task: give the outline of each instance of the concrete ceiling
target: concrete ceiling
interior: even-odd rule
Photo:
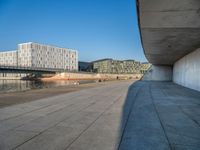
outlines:
[[[189,53],[200,47],[200,0],[137,0],[138,8],[138,16],[142,42],[144,50],[145,55],[150,63],[154,64],[165,65],[172,65],[176,61],[184,56]]]

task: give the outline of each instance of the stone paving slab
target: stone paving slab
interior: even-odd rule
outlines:
[[[171,82],[152,82],[138,81],[132,84],[132,80],[120,82],[110,83],[103,86],[65,94],[13,106],[2,108],[0,110],[0,150],[20,149],[21,150],[199,150],[200,144],[200,92],[188,89],[177,85]]]

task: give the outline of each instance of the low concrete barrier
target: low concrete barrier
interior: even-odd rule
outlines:
[[[142,76],[142,74],[104,74],[88,73],[59,73],[54,76],[49,78],[42,78],[42,80],[101,80],[99,79],[104,80],[121,79],[140,79]]]

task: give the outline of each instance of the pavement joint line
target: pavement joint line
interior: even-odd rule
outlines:
[[[73,104],[72,102],[69,106],[68,104],[67,106],[56,111],[54,111],[54,113],[67,108],[73,105],[75,105],[73,100]],[[21,124],[21,125],[15,127],[11,129],[10,130],[10,131],[15,130],[15,129],[20,127],[24,125],[25,124]],[[90,96],[86,97],[86,99],[91,98],[92,98],[98,95],[98,92],[97,94]],[[37,118],[36,118],[30,121],[32,121],[36,120],[43,117],[39,117]],[[45,116],[51,115],[53,113],[49,113]],[[90,105],[95,104],[96,101],[95,101]],[[106,97],[108,97],[107,95]],[[7,131],[9,131],[8,129]],[[80,95],[79,96],[80,98]],[[74,97],[75,97],[75,96],[74,95]],[[70,117],[71,117],[71,116],[70,115]]]
[[[169,139],[165,130],[164,125],[158,112],[158,110],[155,104],[155,103],[152,93],[152,86],[150,82],[148,87],[149,89],[150,97],[152,101],[153,106],[159,121],[164,133],[166,139],[168,143],[170,149],[173,150],[173,148]]]
[[[41,109],[42,109],[55,105],[60,104],[58,103],[54,104],[51,104],[38,108],[35,109],[27,112],[25,112],[21,114],[14,116],[4,119],[0,120],[1,121],[6,121],[10,119],[11,119],[25,115],[26,115],[35,111],[37,111]],[[68,100],[74,99],[73,98],[77,97],[77,95],[73,96]],[[87,97],[86,96],[86,100],[88,98],[91,98],[91,96]],[[78,98],[79,97],[83,96],[82,95],[78,95]],[[99,95],[98,94],[97,92],[96,95],[92,95],[95,96]],[[65,95],[66,94],[61,94],[61,95]],[[40,100],[44,100],[42,99],[37,99]],[[55,98],[57,96],[56,94]],[[61,103],[64,101],[60,102]],[[67,94],[69,93],[65,93]],[[45,97],[44,99],[46,99]],[[20,105],[19,103],[18,105]]]
[[[193,119],[190,115],[183,110],[181,106],[178,106],[178,107],[184,115],[192,121],[199,127],[200,127],[200,125],[197,120]]]
[[[186,137],[198,140],[200,140],[200,138],[198,138],[186,135],[180,133],[176,132],[176,130],[176,128],[172,127],[174,126],[168,125],[171,129],[173,129],[176,134],[177,135]]]
[[[46,107],[53,106],[51,105],[56,105],[63,102],[63,101],[60,102],[55,104],[51,104],[38,108],[37,108],[33,110],[22,113],[18,115],[14,116],[4,119],[0,120],[0,121],[4,121],[5,119],[5,121],[16,117],[22,116],[22,115],[36,111],[37,111]],[[63,93],[65,94],[56,95],[50,98],[56,97],[61,95],[70,94],[68,93]],[[42,99],[38,99],[35,101],[41,100],[48,99],[46,98],[40,98]],[[72,96],[70,99],[72,99],[76,97],[77,97],[77,95]],[[93,89],[98,88],[100,87],[93,87]],[[21,104],[16,104],[19,105],[25,104],[27,103],[23,103]],[[7,107],[6,107],[2,108],[2,109],[7,108]],[[97,96],[98,96],[98,94],[94,95]],[[12,107],[13,106],[8,106],[8,107]],[[78,96],[80,97],[82,96],[80,95]],[[107,85],[102,85],[105,86]],[[88,98],[90,97],[85,97]],[[85,90],[87,90],[86,88]],[[1,107],[0,109],[1,110]]]
[[[123,96],[121,95],[117,98],[115,98],[117,99],[113,101],[100,115],[86,128],[70,143],[66,148],[63,149],[66,150],[69,148],[70,148],[71,145],[81,137],[81,135],[83,135],[96,121],[110,108]]]
[[[122,143],[124,136],[125,132],[128,122],[128,121],[133,110],[133,108],[135,104],[137,98],[140,90],[143,89],[141,88],[145,86],[144,85],[138,88],[140,89],[137,89],[137,93],[135,94],[131,104],[129,112],[127,117],[126,118],[125,124],[123,129],[122,132],[121,139],[120,137],[119,143],[117,147],[117,150],[120,150],[120,147]],[[130,88],[131,88],[130,91],[132,91],[132,87],[134,85],[130,85],[132,86]],[[136,84],[138,83],[133,83]]]
[[[51,104],[38,108],[35,109],[27,112],[22,113],[18,115],[14,116],[1,120],[0,121],[5,121],[16,117],[23,116],[25,114],[31,113],[35,111],[37,111],[41,109],[49,107],[55,105],[59,104],[57,103],[55,104]],[[41,98],[43,99],[37,99],[39,100],[43,100],[47,98]],[[77,96],[74,96],[69,99],[76,97]],[[22,104],[18,104],[16,105],[20,105]],[[23,104],[25,104],[24,102]],[[11,105],[10,107],[12,107]],[[2,109],[4,109],[3,107]],[[64,95],[64,94],[63,93],[63,95]],[[55,97],[56,97],[56,96],[55,95]],[[52,98],[52,97],[51,96],[51,98]],[[37,100],[36,99],[36,101],[37,101]],[[61,102],[60,101],[60,103],[61,103]]]
[[[194,123],[198,125],[199,128],[200,126],[200,125],[198,121],[194,119],[182,109],[181,105],[177,105],[177,109],[178,107],[184,115],[194,122]],[[167,95],[165,91],[163,89],[162,91],[165,95],[167,97]],[[171,99],[168,98],[170,101]],[[199,104],[194,103],[197,105]]]
[[[16,116],[11,117],[3,120],[0,120],[0,121],[4,122],[11,119],[16,118],[21,116],[26,115],[35,111],[41,110],[45,108],[47,108],[54,105],[56,105],[58,104],[55,104],[51,105],[53,104],[48,104],[50,105],[47,105],[43,107],[36,109],[33,110],[22,114],[20,114]],[[60,109],[60,110],[65,108],[70,107],[68,106],[73,104],[68,104],[70,105],[66,105],[66,107]],[[49,114],[51,113],[47,113],[47,115]],[[85,98],[90,98],[88,97],[87,97]],[[38,116],[37,120],[39,118]],[[34,118],[33,120],[35,120]]]
[[[30,133],[39,133],[36,131],[30,131],[19,129],[20,130],[15,130],[17,131]],[[12,131],[11,129],[10,131]]]
[[[76,104],[70,103],[72,104],[67,105],[64,107],[54,111],[47,113],[46,116],[50,115],[57,112],[72,106]]]
[[[91,106],[92,105],[93,105],[93,101],[92,103],[91,103],[85,107],[73,113],[69,116],[62,120],[58,122],[52,126],[40,132],[34,136],[28,139],[22,143],[18,145],[11,149],[14,150],[18,148],[29,141],[40,135],[49,129],[56,126],[57,125],[61,122],[62,122],[69,118],[73,115],[79,112],[80,112],[85,109]],[[94,96],[90,96],[93,97],[97,95],[92,95]],[[95,101],[94,102],[99,101],[97,100]],[[107,97],[109,97],[108,95]]]
[[[200,126],[199,122],[194,119],[182,109],[182,106],[181,108],[182,105],[176,105],[179,110],[188,118],[192,121],[199,127],[200,127]],[[198,138],[184,135],[182,134],[177,133],[178,135],[187,137],[192,138],[199,140]],[[161,91],[163,92],[166,97],[167,97],[167,95],[165,91],[165,90],[162,89]],[[172,99],[170,98],[166,98],[170,100]],[[197,105],[199,104],[194,103]],[[172,128],[172,127],[171,126],[171,128]]]
[[[15,127],[7,131],[12,131],[16,129],[17,128],[21,127],[22,126],[26,124],[22,124],[20,125]],[[59,111],[63,109],[65,109],[71,106],[73,104],[70,105],[65,107],[59,110]],[[36,119],[42,118],[42,116],[37,118],[36,118],[30,121],[38,120]],[[89,96],[91,97],[86,97],[88,98],[95,97],[93,96]],[[46,116],[50,115],[51,114],[47,114]],[[71,115],[69,116],[66,118],[71,117]],[[21,131],[21,130],[17,130],[17,131]],[[27,131],[25,130],[23,130],[23,131]],[[29,132],[28,130],[27,132]],[[33,130],[32,132],[34,132]],[[56,111],[55,110],[55,112],[56,112]],[[72,115],[73,115],[73,114],[72,113]],[[62,119],[62,121],[63,121],[63,120]],[[51,128],[51,127],[50,126],[50,128]],[[49,129],[49,128],[48,127],[48,129]],[[44,131],[45,133],[45,130]]]
[[[52,126],[40,132],[34,136],[20,144],[13,148],[13,150],[17,149],[17,148],[31,140],[40,135],[49,129],[56,126],[57,125],[61,122],[66,120],[66,119],[71,117],[73,115],[81,111],[82,110],[86,109],[87,107],[91,106],[91,104],[89,105],[84,108],[83,108],[80,110],[71,114],[71,115],[62,120],[58,122]],[[21,125],[18,127],[22,126],[24,125]]]
[[[28,110],[32,110],[36,108],[43,107],[48,104],[53,104],[52,106],[3,122],[0,121],[0,132],[1,137],[0,144],[1,149],[31,149],[35,150],[40,149],[45,149],[76,150],[81,149],[88,150],[99,149],[106,150],[110,149],[117,150],[117,148],[121,150],[128,149],[166,149],[170,150],[170,143],[173,150],[178,149],[199,149],[200,145],[199,127],[189,117],[199,122],[199,105],[194,104],[200,102],[200,92],[193,96],[193,91],[185,89],[181,90],[178,85],[170,82],[152,82],[140,81],[134,83],[118,84],[111,86],[103,87],[102,89],[85,91],[81,97],[79,93],[73,100],[67,100],[76,94],[65,95],[60,97],[19,106],[1,110],[1,118],[3,119],[17,115]],[[86,97],[99,93],[95,98],[86,98]],[[22,124],[24,125],[14,130],[9,130]],[[58,101],[63,103],[55,105]],[[114,101],[121,96],[118,101]],[[65,108],[68,105],[72,105]]]
[[[32,110],[28,112],[27,112],[14,116],[4,119],[0,120],[2,122],[3,120],[3,122],[17,117],[22,116],[25,114],[29,113],[40,110],[41,109],[47,108],[48,107],[52,105],[50,104],[46,106],[45,106]]]
[[[20,125],[6,131],[13,131],[22,126],[26,124],[22,124]],[[22,130],[16,130],[19,131],[30,132],[34,132],[36,131],[32,131]],[[43,117],[44,116],[41,116],[32,120],[29,121],[33,121]],[[50,115],[51,114],[47,114],[46,116]],[[66,108],[68,107],[65,107],[62,109]],[[69,108],[71,106],[70,104]]]
[[[174,132],[176,132],[176,135],[179,135],[179,136],[184,136],[184,137],[193,138],[193,139],[199,140],[199,138],[193,137],[192,136],[184,135],[184,134],[181,134],[176,132],[176,128],[173,127],[174,126],[168,125],[170,128],[174,130]],[[181,105],[176,105],[178,109],[179,108],[182,111],[182,113],[185,113],[185,116],[188,117],[190,119],[190,117],[189,116],[187,116],[187,114],[182,109]],[[160,91],[162,91],[166,98],[167,97],[167,95],[164,89],[160,89]],[[167,98],[170,102],[171,98]],[[175,143],[172,143],[173,146]],[[196,123],[195,121],[191,119],[193,121]],[[199,124],[198,124],[199,125]],[[198,126],[199,127],[199,126]]]

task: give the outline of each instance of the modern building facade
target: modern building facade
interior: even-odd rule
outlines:
[[[122,74],[128,74],[141,73],[141,63],[134,60],[126,60],[120,61],[122,60],[105,59],[101,59],[101,60],[94,61],[93,64],[93,68],[94,72],[101,73],[105,73]]]
[[[3,52],[0,52],[0,65],[7,66],[17,66],[17,51],[7,51]]]
[[[60,69],[69,70],[69,71],[78,70],[78,52],[75,50],[53,46],[40,44],[31,42],[26,43],[18,44],[18,49],[19,50],[10,52],[10,51],[0,53],[0,65],[15,66],[23,67],[38,68]]]
[[[151,64],[147,62],[144,62],[140,64],[140,71],[143,75],[144,74],[148,71],[151,66]]]

